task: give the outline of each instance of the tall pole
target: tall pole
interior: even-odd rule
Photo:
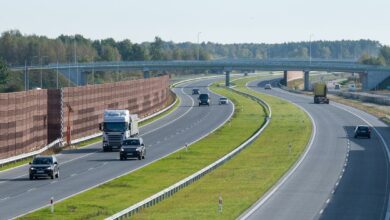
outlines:
[[[27,67],[27,60],[25,60],[25,65],[24,78],[24,82],[25,86],[24,84],[25,90],[26,92],[27,90],[27,70],[28,72]]]
[[[311,47],[312,42],[312,38],[313,34],[310,34],[310,43],[309,52],[310,56],[309,54],[309,60],[311,66],[312,56],[312,45]]]
[[[57,65],[56,78],[56,87],[58,90],[59,86],[59,77],[58,64],[58,59],[57,61]]]
[[[201,32],[198,32],[197,37],[197,47],[198,45],[197,50],[197,60],[199,60],[200,47],[199,40]]]
[[[94,70],[94,58],[92,61],[92,83],[93,81],[92,85],[94,85],[95,81]]]
[[[79,84],[79,75],[78,68],[77,59],[77,55],[76,46],[77,48],[76,43],[76,34],[74,37],[74,62],[76,66],[76,86],[80,85]]]
[[[42,74],[43,76],[42,71],[43,68],[42,64],[43,66],[42,61],[43,57],[40,57],[40,87],[42,90],[43,86],[43,77]]]

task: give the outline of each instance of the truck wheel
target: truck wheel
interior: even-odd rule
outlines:
[[[59,170],[58,170],[56,175],[55,176],[58,180],[59,177]]]
[[[138,157],[138,160],[142,160],[142,156],[140,154]]]
[[[54,175],[54,170],[53,172],[50,176],[51,179],[54,179],[55,173]]]

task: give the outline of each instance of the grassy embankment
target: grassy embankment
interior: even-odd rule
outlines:
[[[236,106],[240,106],[236,110],[231,121],[220,128],[216,131],[200,141],[190,146],[188,152],[181,150],[129,174],[70,198],[55,205],[55,213],[51,214],[49,208],[43,208],[20,219],[102,219],[126,208],[152,195],[190,175],[205,167],[224,155],[231,151],[251,136],[264,122],[264,109],[256,102],[223,88],[214,87],[213,91],[225,96],[234,102]]]
[[[254,92],[244,87],[246,82],[254,79],[243,79],[235,82],[238,89],[256,96],[266,101],[272,107],[272,119],[269,125],[264,132],[254,143],[244,150],[234,158],[203,178],[199,181],[181,191],[174,196],[152,207],[145,209],[131,218],[135,219],[235,219],[262,196],[289,170],[302,154],[311,136],[312,125],[310,120],[306,113],[294,105],[286,101],[266,95]],[[218,200],[220,194],[223,199],[223,213],[218,213]],[[290,153],[288,147],[291,143],[292,148]]]

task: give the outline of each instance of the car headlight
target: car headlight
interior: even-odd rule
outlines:
[[[48,170],[52,170],[54,168],[50,167],[45,168]]]
[[[136,148],[136,151],[140,152],[141,150],[141,148]]]
[[[35,168],[34,167],[30,167],[30,170],[35,170]]]

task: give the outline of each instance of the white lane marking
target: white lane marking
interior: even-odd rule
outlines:
[[[387,143],[380,132],[375,128],[375,126],[367,120],[361,116],[344,107],[340,104],[334,104],[332,103],[331,105],[338,108],[350,113],[351,114],[361,119],[362,120],[373,129],[380,139],[385,149],[385,151],[387,154],[388,161],[386,169],[389,170],[390,156],[390,150],[388,145],[387,144]],[[388,195],[387,207],[385,219],[390,219],[390,196]],[[387,179],[386,188],[388,188],[389,182],[388,183],[388,178],[385,179]],[[388,176],[388,172],[386,172],[387,174]]]
[[[74,173],[69,176],[71,177],[76,176],[78,174]]]
[[[11,197],[7,197],[0,199],[0,201],[3,201],[9,199]]]
[[[94,169],[94,167],[91,167],[87,170],[90,171]]]
[[[135,169],[129,171],[107,180],[94,185],[78,192],[58,200],[55,202],[60,202],[72,197],[78,195],[91,189],[102,185],[112,180],[129,174],[145,167],[157,161],[167,157],[185,148],[185,146],[183,146],[172,152],[168,153],[168,154],[156,159],[149,162]],[[210,134],[218,129],[228,122],[232,117],[235,111],[235,107],[233,103],[232,106],[232,110],[229,116],[218,126],[208,133],[202,136],[196,140],[188,144],[187,146],[189,146],[199,141]],[[15,218],[19,218],[23,216],[38,210],[49,206],[50,205],[46,205],[27,212],[15,217]],[[211,85],[212,83],[208,84]]]
[[[104,162],[102,166],[104,166],[109,162]]]
[[[321,209],[319,214],[321,215],[323,213],[324,209]]]
[[[330,199],[327,199],[326,203],[328,204],[330,201]]]
[[[258,209],[270,198],[274,195],[285,182],[289,179],[302,163],[308,154],[314,143],[314,141],[316,137],[317,131],[317,127],[313,117],[310,115],[308,111],[301,106],[298,105],[286,99],[272,95],[271,96],[275,97],[280,98],[289,102],[301,109],[308,115],[312,123],[313,127],[311,138],[309,143],[304,153],[299,160],[289,172],[275,185],[273,189],[257,202],[255,206],[251,207],[249,211],[243,216],[239,219],[246,219],[250,216]],[[249,87],[248,86],[249,81],[245,86],[249,88],[253,91],[257,92],[259,92]]]
[[[37,188],[32,188],[28,190],[26,191],[29,192],[30,192],[36,189]]]
[[[51,184],[53,184],[59,181],[53,181],[51,182],[49,183]]]
[[[186,115],[193,109],[195,101],[194,100],[191,96],[184,92],[184,88],[186,87],[182,87],[181,90],[184,95],[188,96],[191,100],[191,107],[182,115],[178,117],[173,120],[170,121],[170,122],[163,125],[143,134],[144,135],[145,135],[149,134],[153,132],[169,125],[173,123],[179,119],[185,116]]]

